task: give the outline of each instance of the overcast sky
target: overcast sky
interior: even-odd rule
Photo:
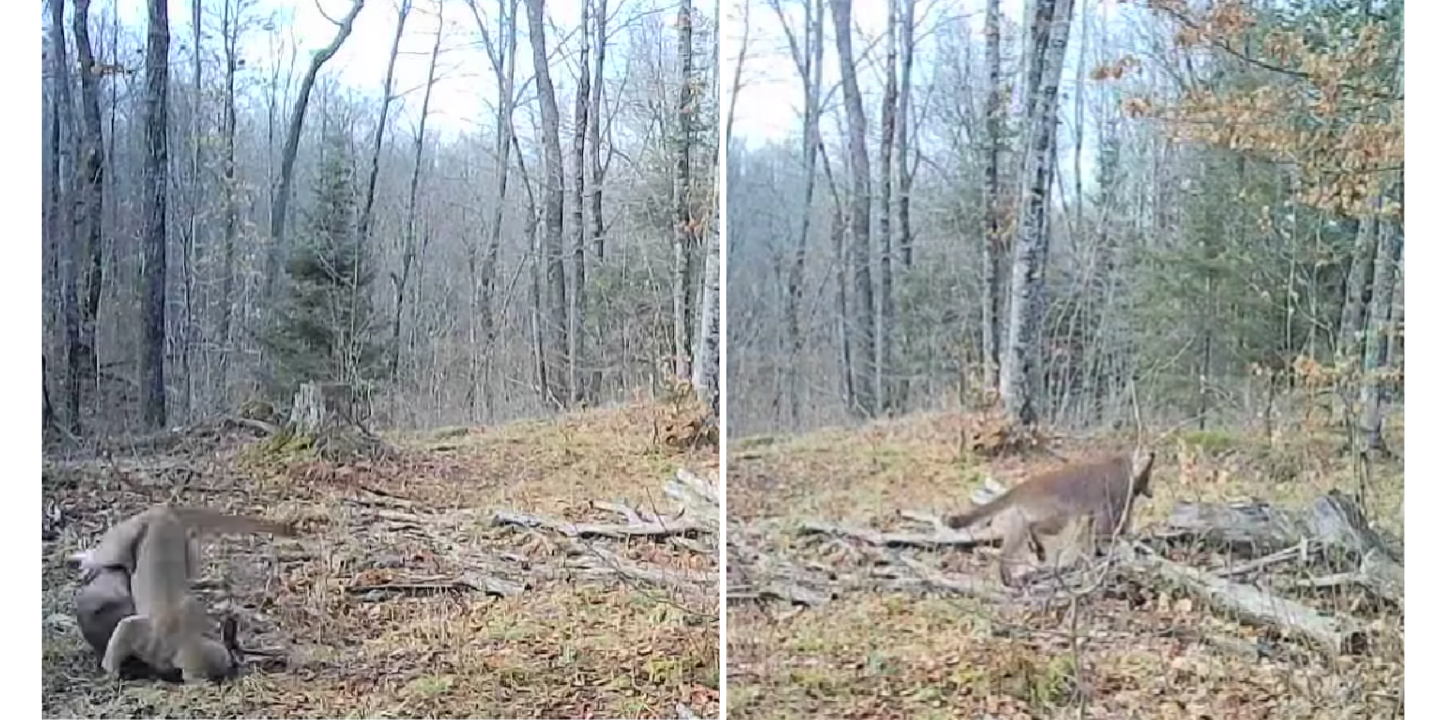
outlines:
[[[803,89],[789,52],[788,43],[770,0],[750,0],[750,31],[742,85],[735,111],[733,136],[753,146],[769,140],[777,141],[800,133]],[[927,40],[923,35],[941,17],[970,16],[969,24],[978,38],[983,29],[984,0],[917,0],[917,64],[924,61]],[[852,0],[852,11],[857,28],[853,38],[857,58],[868,40],[881,37],[885,26],[887,0]],[[727,93],[733,78],[742,31],[741,14],[744,0],[727,0],[724,75]],[[827,12],[825,23],[826,40],[824,78],[827,87],[839,82],[837,54],[834,48],[834,25]],[[803,21],[803,5],[792,0],[781,0],[781,6],[787,8],[791,28],[799,35]],[[1018,23],[1023,9],[1023,0],[1001,0],[1001,12]],[[874,54],[876,60],[883,60],[883,48],[877,45]],[[866,78],[862,69],[861,84],[865,84]]]

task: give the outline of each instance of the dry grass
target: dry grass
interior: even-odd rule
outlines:
[[[1370,655],[1325,661],[1297,646],[1209,611],[1183,596],[1118,587],[1082,602],[1078,618],[1067,617],[1068,607],[999,607],[973,599],[922,593],[847,591],[831,603],[801,610],[773,603],[733,602],[728,609],[728,709],[731,718],[1182,718],[1393,718],[1403,678],[1403,617],[1396,609],[1364,616],[1378,643]],[[850,574],[885,561],[889,551],[798,537],[790,530],[806,519],[890,527],[901,508],[936,513],[958,510],[985,475],[1010,483],[1060,460],[1040,455],[984,464],[961,447],[957,414],[930,414],[843,431],[733,442],[726,479],[729,521],[763,528],[765,553]],[[1357,484],[1348,462],[1336,456],[1339,439],[1315,434],[1278,438],[1274,447],[1243,433],[1207,433],[1178,437],[1161,449],[1154,476],[1155,498],[1137,507],[1137,529],[1160,521],[1177,501],[1264,498],[1278,505],[1309,500],[1333,487],[1353,492]],[[1402,534],[1403,460],[1377,468],[1368,495],[1368,511],[1381,527]],[[993,560],[959,551],[906,551],[931,566],[994,578]],[[1065,439],[1056,449],[1066,457],[1126,448],[1123,438]],[[1274,658],[1240,657],[1211,642],[1219,638],[1274,645],[1294,652]],[[1354,597],[1305,599],[1317,607],[1353,612]],[[1396,422],[1391,446],[1401,450],[1403,427]]]
[[[614,521],[588,506],[593,499],[674,513],[659,484],[681,467],[712,475],[719,467],[714,452],[680,452],[651,441],[658,408],[636,406],[578,413],[550,421],[390,438],[403,449],[395,461],[336,466],[314,460],[280,459],[249,448],[47,466],[44,495],[54,532],[44,546],[43,708],[46,716],[119,717],[669,717],[680,702],[705,717],[719,714],[718,603],[678,599],[660,588],[569,571],[563,538],[489,524],[491,511],[505,509],[560,518]],[[72,623],[76,573],[64,566],[64,556],[93,542],[114,521],[159,500],[204,505],[297,521],[304,536],[295,541],[262,537],[220,537],[207,543],[200,594],[213,606],[239,608],[243,645],[285,649],[288,667],[252,667],[236,682],[190,688],[153,681],[116,682],[104,676]],[[401,582],[438,582],[485,575],[530,583],[527,592],[499,598],[468,590],[401,595],[353,592],[356,587]],[[713,561],[670,542],[611,541],[609,548],[630,561],[673,571],[717,570]]]

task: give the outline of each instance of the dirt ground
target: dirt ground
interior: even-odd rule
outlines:
[[[906,585],[906,563],[994,580],[994,556],[957,550],[902,550],[798,532],[807,520],[893,530],[901,510],[940,514],[964,508],[971,493],[988,475],[1008,485],[1059,460],[1037,455],[985,463],[960,447],[962,416],[936,414],[800,436],[755,438],[731,442],[727,467],[728,583],[733,592],[778,563],[833,580],[833,599],[811,606],[732,596],[727,607],[727,704],[729,718],[1117,718],[1320,719],[1403,717],[1403,609],[1361,610],[1357,597],[1303,597],[1312,608],[1350,613],[1364,621],[1375,645],[1363,655],[1326,659],[1301,645],[1212,611],[1181,592],[1155,592],[1115,579],[1074,606],[993,602],[941,591],[922,582]],[[1278,506],[1311,500],[1334,487],[1353,493],[1357,483],[1348,460],[1337,454],[1338,438],[1296,433],[1267,443],[1256,433],[1208,432],[1172,438],[1159,451],[1152,483],[1155,496],[1136,507],[1136,535],[1161,522],[1177,502],[1262,498]],[[1403,536],[1403,459],[1377,467],[1366,503],[1371,518],[1394,535]],[[1054,449],[1066,458],[1128,447],[1124,438],[1060,439]],[[1393,421],[1391,447],[1403,458],[1403,417]]]
[[[655,438],[657,408],[634,406],[581,412],[554,420],[386,438],[400,450],[394,459],[341,465],[264,451],[260,441],[228,434],[187,440],[165,451],[96,458],[47,458],[44,475],[43,601],[43,711],[47,717],[674,717],[680,704],[704,718],[719,712],[718,558],[687,538],[576,539],[549,530],[495,525],[491,515],[500,509],[571,522],[615,522],[614,514],[590,504],[614,502],[672,517],[678,509],[661,488],[681,467],[715,480],[719,461],[713,450],[677,451]],[[73,622],[77,576],[64,557],[95,542],[108,526],[156,502],[201,505],[295,522],[301,531],[296,540],[257,536],[211,536],[203,546],[203,570],[195,586],[215,616],[227,610],[238,614],[242,646],[282,652],[284,661],[253,658],[236,681],[185,687],[156,681],[116,681],[104,676]],[[589,548],[674,582],[644,583],[595,563]]]

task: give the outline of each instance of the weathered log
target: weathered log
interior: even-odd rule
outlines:
[[[1157,577],[1184,590],[1189,594],[1214,607],[1232,612],[1240,619],[1249,623],[1278,630],[1284,635],[1298,636],[1333,655],[1345,655],[1363,653],[1368,647],[1368,638],[1361,625],[1353,619],[1342,616],[1327,616],[1303,604],[1272,594],[1252,585],[1238,583],[1206,573],[1198,569],[1175,563],[1122,542],[1117,548],[1121,560],[1117,568],[1137,581],[1146,582]]]

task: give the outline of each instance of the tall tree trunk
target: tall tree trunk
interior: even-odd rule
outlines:
[[[145,208],[143,340],[142,344],[141,367],[144,424],[151,429],[163,427],[167,421],[164,365],[166,337],[165,310],[167,232],[166,223],[168,180],[167,120],[168,116],[168,63],[169,43],[168,2],[164,0],[148,0],[148,25],[146,59],[144,199]]]
[[[855,384],[855,408],[864,416],[875,416],[877,409],[874,379],[876,375],[875,306],[870,267],[870,172],[866,141],[867,134],[863,103],[856,75],[852,42],[851,0],[832,0],[831,4],[842,83],[842,91],[849,126],[848,141],[851,162],[852,192],[849,225],[855,289],[854,355],[857,359],[856,376],[863,379]]]
[[[594,36],[595,59],[590,106],[593,120],[589,125],[589,140],[588,145],[591,159],[589,187],[591,238],[596,261],[603,262],[605,257],[605,246],[603,212],[603,185],[604,173],[600,152],[600,119],[603,108],[604,70],[607,41],[607,0],[593,0],[595,9],[594,16],[595,27]]]
[[[381,155],[387,126],[389,109],[394,99],[394,70],[404,30],[412,4],[412,0],[401,0],[397,10],[397,23],[387,63],[383,86],[382,97],[375,131],[372,136],[367,174],[364,186],[361,208],[358,224],[358,236],[362,244],[368,243],[371,235],[373,216],[373,208]]]
[[[80,156],[78,166],[77,221],[80,231],[76,243],[84,247],[83,256],[84,269],[79,284],[78,338],[71,361],[78,391],[91,390],[97,397],[98,359],[95,336],[103,279],[104,172],[105,168],[99,100],[99,80],[89,32],[90,0],[76,0],[73,27],[79,64],[81,101]]]
[[[184,419],[193,418],[196,387],[194,355],[198,340],[199,325],[196,319],[196,276],[199,271],[201,246],[199,235],[201,230],[199,209],[204,191],[201,175],[202,162],[201,121],[203,107],[202,66],[201,59],[202,37],[201,26],[203,9],[201,0],[191,0],[192,35],[191,64],[192,104],[190,111],[190,192],[187,201],[188,218],[182,251],[182,266],[183,316],[179,325],[181,335],[179,356],[183,379],[181,405]]]
[[[998,389],[1000,360],[999,349],[1000,325],[1000,251],[1001,241],[999,159],[1002,140],[1004,104],[1000,73],[1000,21],[999,0],[987,0],[985,15],[985,33],[987,80],[985,119],[986,136],[984,180],[984,236],[982,240],[982,360],[984,388],[988,390]]]
[[[1058,89],[1067,41],[1073,0],[1035,0],[1034,21],[1030,29],[1031,57],[1030,77],[1034,92],[1027,93],[1029,127],[1022,184],[1020,233],[1012,262],[1010,317],[1001,371],[1000,392],[1007,413],[1018,422],[1029,426],[1037,420],[1035,388],[1042,314],[1043,276],[1049,241],[1045,229],[1055,154],[1053,148],[1057,125]]]
[[[482,40],[496,78],[500,96],[496,113],[496,137],[495,141],[497,198],[492,209],[488,237],[479,272],[479,324],[484,343],[484,359],[471,382],[479,385],[482,406],[488,419],[493,419],[495,411],[493,389],[489,378],[495,352],[496,326],[494,316],[495,289],[499,251],[504,218],[504,210],[508,187],[510,152],[513,141],[514,70],[517,47],[518,0],[506,0],[502,3],[498,43],[493,43],[473,1],[470,6],[482,36]]]
[[[690,188],[691,115],[694,110],[691,82],[693,71],[693,0],[681,0],[676,21],[679,43],[680,85],[676,110],[676,129],[672,147],[674,169],[672,193],[673,209],[673,235],[672,298],[674,371],[676,378],[685,379],[691,376],[690,320],[693,312],[690,306],[691,248],[693,244],[692,221],[689,210]]]
[[[238,46],[241,24],[241,0],[226,0],[223,6],[222,27],[225,64],[225,90],[226,96],[223,121],[223,136],[224,154],[222,171],[224,176],[224,234],[221,313],[217,332],[220,345],[220,355],[218,372],[222,398],[228,399],[231,359],[234,352],[231,330],[234,299],[235,266],[239,223],[239,189],[236,174],[236,137],[237,115],[235,81],[238,64]]]
[[[888,0],[886,27],[884,81],[881,114],[880,179],[880,299],[876,322],[876,352],[874,380],[877,406],[882,412],[894,409],[891,388],[887,378],[893,371],[894,345],[894,282],[892,262],[893,244],[893,190],[897,97],[896,76],[897,60],[896,33],[897,0]]]
[[[607,0],[592,0],[594,8],[594,34],[595,66],[592,75],[588,150],[590,158],[589,180],[587,184],[590,207],[590,240],[596,262],[603,262],[605,255],[605,230],[603,210],[603,187],[605,171],[601,158],[601,120],[604,108],[604,67],[607,39]],[[598,362],[590,373],[588,392],[593,396],[598,396],[602,388],[603,372]]]
[[[787,361],[784,368],[783,391],[787,401],[788,420],[792,426],[799,426],[801,410],[800,364],[804,356],[804,336],[801,331],[799,318],[804,292],[804,274],[813,215],[818,153],[820,144],[819,127],[820,96],[823,85],[824,9],[819,0],[805,0],[804,11],[803,45],[797,41],[787,22],[785,13],[778,0],[771,0],[770,4],[785,31],[793,61],[805,87],[803,118],[803,160],[805,171],[800,233],[786,273],[783,333]],[[740,79],[737,72],[735,85],[732,89],[732,107]],[[744,23],[748,39],[748,11]],[[843,280],[838,287],[843,292]],[[747,45],[742,41],[742,52]]]
[[[549,398],[541,398],[562,405],[570,395],[565,383],[567,366],[564,354],[568,348],[568,308],[563,254],[564,166],[559,136],[559,113],[545,46],[544,0],[526,0],[532,59],[541,109],[542,141],[544,147],[542,180],[544,189],[542,201],[544,258],[546,267],[547,313],[545,320],[547,353],[545,359]]]
[[[392,322],[390,365],[389,369],[392,382],[398,381],[401,349],[400,342],[402,316],[411,272],[416,260],[416,231],[418,199],[423,164],[426,132],[429,108],[436,77],[438,58],[444,27],[443,12],[439,16],[423,96],[418,126],[413,146],[413,168],[406,205],[406,223],[403,238],[401,269],[398,275],[392,274],[395,293],[395,311]]]
[[[715,231],[707,233],[701,292],[699,336],[697,340],[697,354],[692,383],[699,397],[705,400],[711,411],[718,418],[720,410],[720,359],[721,337],[720,317],[721,267],[722,258],[720,246],[723,238],[723,226],[717,227],[712,224]],[[718,212],[721,176],[715,173],[715,196],[711,206],[714,220],[723,224]]]
[[[1365,312],[1368,301],[1367,293],[1371,286],[1371,274],[1375,267],[1377,240],[1376,242],[1378,217],[1372,212],[1359,219],[1354,248],[1346,284],[1346,293],[1337,341],[1336,359],[1352,357],[1363,338],[1362,334],[1366,327]],[[1376,203],[1381,198],[1377,195],[1372,203],[1378,211]]]
[[[62,386],[62,401],[68,430],[77,435],[81,432],[82,352],[80,341],[80,319],[78,285],[80,249],[75,225],[78,219],[68,205],[75,197],[75,186],[67,178],[68,162],[75,134],[72,124],[67,121],[74,109],[64,20],[64,0],[50,0],[51,26],[52,116],[51,120],[52,168],[55,175],[51,186],[52,202],[52,241],[59,266],[60,299],[64,344],[64,382]]]
[[[1380,240],[1375,256],[1373,276],[1374,280],[1367,314],[1360,399],[1361,419],[1360,426],[1367,455],[1387,452],[1382,435],[1384,415],[1383,410],[1384,389],[1388,382],[1384,377],[1386,369],[1384,362],[1397,269],[1403,252],[1403,236],[1391,221],[1378,219]]]
[[[900,245],[903,266],[907,269],[913,267],[913,245],[914,239],[910,212],[911,192],[914,176],[913,167],[910,160],[910,141],[909,130],[912,101],[912,76],[914,56],[914,19],[915,0],[898,0],[901,4],[900,31],[900,84],[898,106],[898,133],[896,154],[899,159],[899,184],[898,213]]]
[[[300,139],[311,93],[320,70],[336,53],[352,32],[355,19],[364,6],[365,0],[352,0],[352,7],[337,24],[337,31],[330,44],[314,53],[302,81],[288,125],[285,143],[282,153],[280,173],[270,218],[270,244],[266,258],[264,297],[268,300],[273,299],[275,284],[280,272],[281,259],[285,250],[286,217],[292,192],[293,174]]]
[[[585,378],[581,376],[584,360],[585,280],[585,246],[589,240],[584,215],[586,196],[585,170],[586,144],[591,120],[589,107],[590,95],[589,61],[590,33],[589,24],[591,7],[589,0],[581,0],[580,12],[578,86],[575,95],[573,139],[573,183],[571,207],[572,263],[571,269],[573,286],[570,295],[568,339],[568,379],[571,405],[578,406],[586,399]]]

